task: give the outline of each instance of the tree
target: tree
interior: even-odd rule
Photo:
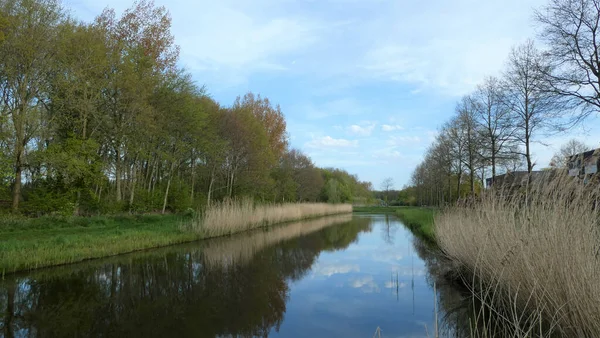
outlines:
[[[600,43],[600,0],[550,0],[548,5],[541,10],[536,12],[536,20],[542,27],[541,38],[549,45],[550,49],[544,56],[553,66],[542,70],[548,79],[549,89],[582,108],[581,113],[576,116],[575,121],[579,122],[591,113],[600,111],[600,55],[599,51]]]
[[[385,200],[386,204],[388,203],[389,193],[392,189],[394,185],[394,181],[393,178],[389,177],[386,177],[381,184],[381,188],[385,193]]]
[[[555,153],[551,159],[550,166],[554,168],[566,168],[568,163],[568,158],[574,155],[582,153],[587,151],[592,148],[583,143],[575,139],[571,139],[565,144],[561,146],[560,150]]]
[[[548,72],[549,66],[542,55],[535,47],[533,41],[529,41],[512,49],[504,76],[506,98],[505,102],[510,110],[516,127],[514,137],[517,142],[525,147],[525,152],[517,152],[526,159],[528,173],[531,174],[535,164],[532,159],[531,150],[531,145],[538,133],[543,130],[552,126],[560,111],[559,101],[554,93],[549,90],[544,74]]]
[[[221,137],[227,141],[229,148],[225,158],[223,172],[226,180],[227,196],[232,198],[236,193],[242,195],[251,193],[264,199],[271,185],[270,170],[275,162],[274,156],[269,149],[268,136],[260,121],[256,118],[248,107],[236,106],[223,112],[220,128]]]
[[[246,107],[251,110],[252,114],[261,122],[267,133],[269,142],[269,147],[273,155],[277,158],[281,158],[287,148],[288,144],[285,119],[279,105],[273,107],[268,98],[263,98],[259,95],[255,96],[253,93],[249,92],[243,98],[237,97],[235,102],[233,108],[237,108]]]
[[[475,112],[475,118],[478,125],[481,138],[481,155],[483,160],[491,165],[491,174],[492,180],[497,174],[497,169],[500,163],[506,161],[512,157],[510,150],[514,143],[513,135],[515,127],[511,119],[511,112],[505,103],[505,95],[500,80],[494,77],[489,77],[485,79],[483,84],[478,86],[475,92],[472,96]]]
[[[151,96],[164,78],[179,72],[176,65],[180,49],[174,43],[174,38],[170,31],[171,19],[165,7],[155,7],[152,2],[143,0],[135,3],[133,7],[125,11],[121,18],[117,19],[114,11],[107,9],[96,19],[95,24],[106,32],[110,45],[110,71],[106,74],[109,84],[103,92],[103,105],[108,122],[105,124],[103,144],[108,144],[107,156],[114,159],[111,166],[115,183],[115,201],[120,202],[123,197],[123,178],[128,166],[128,161],[137,162],[145,137],[144,133],[147,129],[145,122],[152,121],[149,117],[151,110],[149,103]]]
[[[475,179],[477,169],[482,165],[481,146],[482,144],[480,135],[482,134],[476,121],[476,109],[473,98],[469,96],[465,96],[457,106],[457,117],[455,122],[464,136],[465,146],[465,157],[462,159],[464,164],[469,172],[470,191],[471,195],[475,195]]]
[[[21,190],[23,171],[26,165],[26,150],[30,142],[38,131],[41,115],[47,110],[49,86],[49,75],[53,71],[57,40],[57,27],[64,18],[63,10],[56,0],[1,0],[0,5],[0,13],[7,17],[8,23],[4,40],[0,47],[0,97],[2,101],[0,111],[10,118],[13,129],[13,158],[14,176],[12,210],[17,212],[22,194]]]

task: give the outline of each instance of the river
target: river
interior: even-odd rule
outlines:
[[[448,300],[462,301],[460,293],[448,287],[438,287],[435,294],[433,284],[438,278],[436,257],[393,216],[356,214],[330,217],[286,225],[225,238],[198,242],[8,276],[0,282],[0,334],[6,337],[67,337],[90,336],[115,337],[193,337],[253,336],[288,337],[372,337],[379,327],[382,337],[434,337],[435,319],[434,303],[438,300],[438,322],[445,327],[446,335],[453,332],[451,316],[443,309],[452,307]]]

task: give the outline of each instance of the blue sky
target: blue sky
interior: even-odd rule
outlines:
[[[204,84],[212,96],[223,104],[231,104],[236,96],[249,91],[260,94],[279,104],[286,117],[292,146],[306,152],[317,165],[340,167],[379,187],[384,178],[392,176],[398,189],[408,182],[412,171],[435,136],[437,128],[451,117],[457,99],[471,91],[488,75],[498,75],[512,46],[536,35],[532,20],[533,9],[545,4],[545,0],[515,0],[493,1],[468,0],[236,0],[200,1],[156,0],[156,4],[167,6],[173,18],[172,31],[181,49],[181,63],[200,85]],[[592,146],[600,146],[598,119],[590,120],[587,128],[549,137],[539,136],[545,143],[533,145],[534,156],[540,167],[546,166],[554,152],[573,135]],[[121,0],[63,0],[74,16],[89,22],[107,6],[120,13],[133,3]]]

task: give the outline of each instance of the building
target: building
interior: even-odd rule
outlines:
[[[599,170],[600,164],[600,148],[599,148],[570,156],[567,163],[568,171],[569,176],[581,178],[586,184]]]
[[[527,185],[528,177],[528,171],[514,171],[512,172],[508,172],[504,174],[495,176],[495,177],[486,179],[486,188],[490,188],[493,186],[500,187],[500,186],[504,187],[519,188]],[[548,176],[552,173],[549,171],[531,171],[531,180],[532,182],[546,176]]]

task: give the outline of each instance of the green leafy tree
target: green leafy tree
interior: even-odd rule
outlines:
[[[49,86],[48,74],[53,70],[56,51],[58,26],[64,17],[63,11],[58,2],[54,0],[2,0],[0,4],[0,11],[8,20],[4,40],[0,47],[0,93],[2,101],[2,114],[9,117],[9,122],[12,126],[12,149],[14,176],[12,209],[17,212],[21,198],[22,176],[26,163],[26,151],[30,141],[34,138],[39,130],[41,117],[47,109]]]

